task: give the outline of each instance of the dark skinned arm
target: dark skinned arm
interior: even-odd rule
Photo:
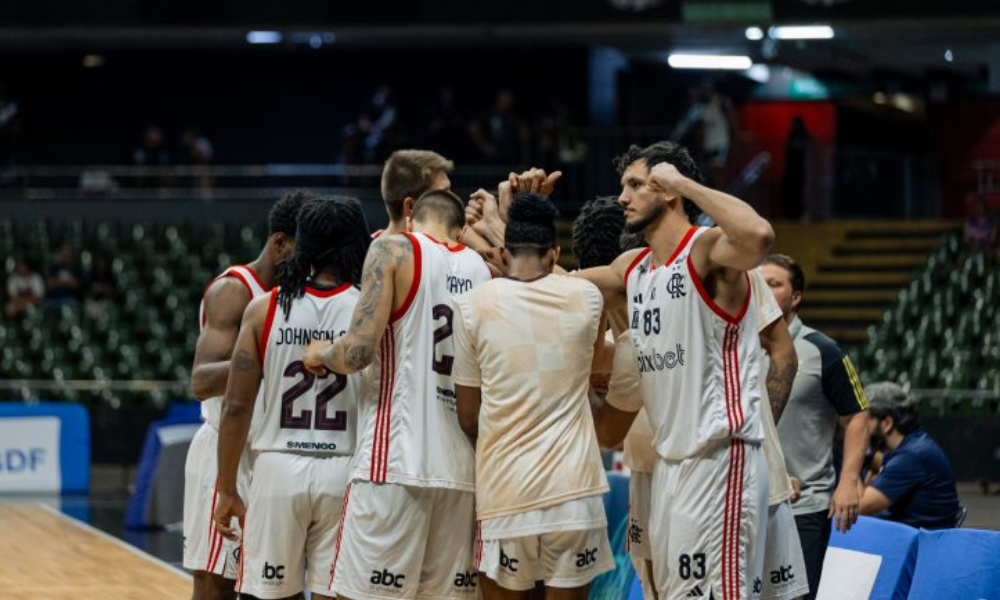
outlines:
[[[204,297],[206,323],[198,338],[191,375],[191,392],[196,400],[201,401],[209,398],[221,396],[225,393],[230,369],[230,361],[237,339],[244,311],[250,300],[249,291],[234,277],[225,277],[211,284]]]
[[[245,499],[240,498],[237,489],[237,472],[250,427],[255,403],[262,376],[261,353],[259,341],[269,302],[269,296],[264,296],[251,303],[246,312],[233,355],[229,378],[223,402],[217,449],[217,488],[219,495],[216,507],[215,519],[218,530],[229,539],[236,539],[236,533],[231,524],[232,517],[238,517],[241,523],[246,511]]]
[[[478,420],[481,403],[481,388],[469,387],[455,384],[458,417],[461,428],[470,439],[475,446],[478,435]]]

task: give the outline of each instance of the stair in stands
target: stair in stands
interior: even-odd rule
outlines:
[[[880,321],[884,312],[894,303],[900,290],[909,284],[915,270],[925,265],[929,254],[939,243],[942,235],[957,228],[959,223],[951,221],[923,220],[919,221],[834,221],[819,223],[779,223],[775,225],[777,236],[776,251],[791,254],[802,266],[806,273],[807,286],[800,314],[804,322],[846,345],[860,344],[867,339],[867,327]]]

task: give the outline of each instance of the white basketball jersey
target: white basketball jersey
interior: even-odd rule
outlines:
[[[336,288],[324,289],[307,286],[303,296],[292,301],[288,318],[277,304],[278,289],[272,290],[265,325],[261,335],[262,391],[257,401],[262,407],[262,416],[250,448],[256,452],[286,451],[304,454],[349,455],[354,452],[357,418],[357,408],[363,386],[360,373],[347,376],[331,373],[322,377],[315,376],[307,371],[302,361],[306,346],[313,340],[333,341],[347,332],[360,292],[352,284],[346,283]]]
[[[753,286],[747,281],[747,296],[738,315],[728,315],[710,297],[690,260],[690,253],[695,241],[707,228],[692,227],[665,265],[655,265],[650,248],[641,252],[627,270],[625,278],[629,309],[631,336],[637,355],[643,401],[653,430],[653,445],[662,457],[669,460],[681,460],[698,454],[714,441],[730,438],[758,442],[763,438],[759,414],[761,398],[759,382],[762,353],[757,330],[757,304],[751,301]]]
[[[256,273],[246,265],[231,266],[214,279],[205,287],[205,291],[218,280],[227,277],[233,277],[239,280],[246,288],[250,296],[251,301],[255,298],[268,292]],[[214,429],[218,430],[222,412],[223,395],[206,399],[201,402],[201,412],[203,420],[211,425]],[[205,310],[204,297],[199,308],[199,324],[200,330],[204,330],[207,320]]]
[[[455,351],[452,336],[453,298],[492,278],[488,268],[477,252],[460,245],[448,247],[423,233],[403,233],[414,246],[414,279],[404,305],[391,316],[373,364],[366,373],[368,386],[360,422],[361,432],[354,478],[385,483],[474,491],[474,449],[458,424],[452,372]]]

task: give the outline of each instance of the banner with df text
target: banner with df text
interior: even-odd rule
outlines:
[[[59,492],[62,488],[62,482],[60,460],[60,440],[61,420],[55,416],[39,416],[37,417],[8,418],[0,419],[0,492]]]

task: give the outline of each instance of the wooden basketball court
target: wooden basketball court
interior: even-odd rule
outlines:
[[[119,540],[44,505],[26,505],[0,504],[0,589],[6,600],[175,600],[191,597],[191,580],[183,572]]]

